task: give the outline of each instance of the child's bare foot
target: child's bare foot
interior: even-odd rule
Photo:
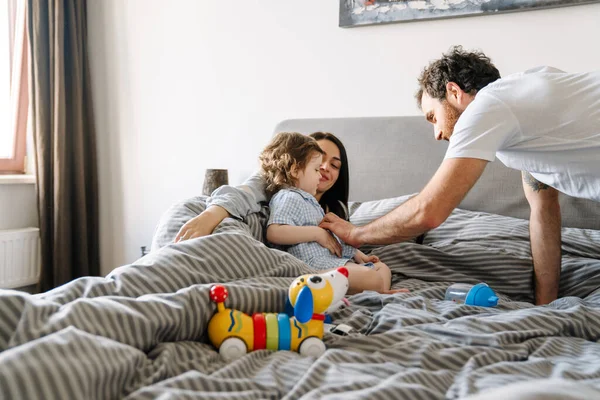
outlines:
[[[393,289],[385,290],[381,293],[384,294],[388,294],[405,293],[410,293],[410,290],[401,288],[402,289]]]

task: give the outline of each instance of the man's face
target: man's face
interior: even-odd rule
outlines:
[[[462,113],[458,108],[454,106],[447,100],[440,101],[431,97],[424,91],[421,101],[422,110],[428,122],[432,123],[434,127],[434,135],[436,140],[444,140],[448,141],[453,133],[455,125],[457,121]]]

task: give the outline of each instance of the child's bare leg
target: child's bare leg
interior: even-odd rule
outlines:
[[[381,292],[389,291],[391,287],[391,282],[392,276],[391,271],[387,265],[382,262],[379,262],[375,263],[373,268],[381,277],[383,285],[383,288]]]
[[[384,286],[384,290],[380,293],[386,294],[405,293],[411,292],[407,289],[391,289],[391,283],[392,275],[391,271],[387,265],[381,262],[376,262],[374,268],[382,277],[383,282]]]
[[[366,290],[373,290],[381,293],[390,288],[391,280],[391,274],[388,267],[384,264],[379,262],[372,268],[349,262],[345,266],[349,272],[349,287],[348,294],[353,294],[362,292]],[[388,273],[387,282],[385,278],[385,272],[386,268]]]
[[[350,262],[349,262],[344,265],[348,270],[349,274],[349,286],[348,293],[349,295],[359,293],[366,290],[370,290],[385,294],[390,294],[404,292],[409,292],[405,289],[401,289],[391,290],[391,271],[387,265],[381,262],[374,263],[374,267],[370,267]]]

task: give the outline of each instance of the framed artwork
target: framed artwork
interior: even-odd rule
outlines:
[[[596,3],[600,3],[600,0],[340,0],[339,27],[352,27],[366,25],[424,20],[480,15],[494,14],[504,12],[511,12]]]

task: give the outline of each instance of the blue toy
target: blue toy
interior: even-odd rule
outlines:
[[[493,307],[497,305],[498,301],[498,297],[494,291],[485,283],[480,283],[475,285],[460,283],[455,283],[446,289],[445,300],[453,301],[459,303],[463,303],[467,305],[489,307]]]

